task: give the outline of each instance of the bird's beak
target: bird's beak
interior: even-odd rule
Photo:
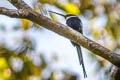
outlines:
[[[65,15],[58,13],[51,11],[49,11],[49,12],[57,14],[63,16],[65,19]]]

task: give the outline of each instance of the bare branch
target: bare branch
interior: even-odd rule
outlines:
[[[25,13],[29,12],[29,15],[34,15],[35,17],[36,13],[37,12],[33,12],[35,11],[27,5],[23,0],[8,0],[12,5],[13,3],[13,7],[14,5],[17,9],[21,9],[25,11],[23,12],[27,12]]]
[[[9,9],[2,7],[0,7],[0,14],[2,14],[10,17],[19,18],[25,18],[29,15],[27,14],[22,10],[21,9],[17,10]]]
[[[9,0],[11,3],[19,9],[25,10],[23,9],[27,10],[24,12],[29,11],[27,12],[31,14],[26,15],[28,16],[23,18],[27,19],[33,21],[33,22],[45,27],[46,28],[55,32],[58,34],[63,36],[75,42],[80,45],[81,45],[91,51],[95,54],[100,56],[111,62],[113,64],[117,66],[118,67],[120,67],[120,55],[113,52],[97,43],[85,37],[81,34],[78,32],[74,30],[69,27],[65,26],[64,25],[54,21],[38,13],[33,11],[32,9],[31,11],[31,8],[21,0]],[[24,6],[24,9],[23,8]]]

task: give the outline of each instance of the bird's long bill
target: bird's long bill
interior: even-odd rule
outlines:
[[[65,17],[65,15],[58,13],[51,11],[49,11],[49,12],[57,14],[62,16]]]

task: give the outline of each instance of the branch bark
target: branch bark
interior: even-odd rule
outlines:
[[[10,2],[17,8],[23,10],[23,14],[22,12],[21,15],[25,15],[26,14],[25,18],[24,16],[22,17],[21,18],[24,18],[32,21],[33,22],[38,24],[50,30],[54,31],[54,32],[67,38],[84,47],[91,51],[95,54],[100,56],[107,60],[118,67],[120,67],[120,55],[111,51],[108,49],[93,41],[87,38],[78,32],[72,29],[71,28],[59,23],[52,20],[36,12],[21,0],[7,0]],[[12,17],[13,17],[19,18],[21,17],[11,16],[8,14],[0,12],[0,14],[2,14]]]
[[[17,18],[24,18],[28,16],[24,11],[24,10],[21,9],[17,10],[9,9],[2,7],[0,7],[0,14],[2,14],[10,17]]]

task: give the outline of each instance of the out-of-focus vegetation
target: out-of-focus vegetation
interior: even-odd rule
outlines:
[[[28,47],[26,47],[30,44],[24,45],[24,48],[25,49],[21,49],[19,54],[16,54],[16,51],[11,50],[5,47],[4,44],[1,44],[0,47],[0,79],[5,80],[41,80],[45,79],[50,80],[58,80],[60,78],[59,75],[62,75],[62,78],[60,79],[71,80],[71,79],[75,80],[77,79],[77,75],[74,75],[64,70],[54,70],[48,69],[48,70],[46,69],[52,67],[48,65],[51,65],[51,63],[47,63],[45,56],[42,54],[34,55],[37,53],[31,48],[30,47],[31,46],[33,45],[30,45],[28,49]],[[58,57],[54,56],[52,57],[52,61],[53,61],[57,62],[57,58]],[[28,43],[24,41],[24,44],[26,43]],[[25,40],[29,42],[29,40]],[[26,52],[27,54],[27,55],[25,54]],[[34,56],[34,58],[31,57]],[[27,50],[29,49],[30,51]],[[20,52],[23,51],[25,52]],[[23,46],[21,47],[23,48]],[[37,62],[34,62],[35,61]],[[47,71],[44,71],[45,70]],[[49,75],[46,75],[47,74]],[[44,76],[45,75],[47,76]]]
[[[47,61],[44,55],[44,53],[38,52],[36,51],[35,47],[35,41],[31,39],[26,36],[26,31],[30,29],[34,25],[37,29],[41,30],[40,26],[29,21],[24,19],[21,19],[21,24],[17,26],[19,26],[19,29],[18,27],[14,27],[12,31],[14,32],[17,31],[22,31],[24,36],[22,37],[20,42],[16,42],[19,43],[18,47],[14,49],[10,47],[9,48],[9,44],[4,43],[4,40],[0,40],[0,80],[2,79],[5,80],[44,80],[42,79],[51,80],[77,80],[77,74],[73,74],[68,71],[64,70],[51,70],[49,65],[51,65],[51,63]],[[97,42],[110,49],[111,50],[119,53],[120,51],[120,1],[118,0],[39,0],[35,0],[35,3],[33,4],[34,10],[35,10],[42,13],[43,15],[47,13],[43,5],[45,4],[49,4],[52,6],[54,6],[59,9],[66,13],[70,13],[75,14],[79,16],[80,15],[84,17],[88,20],[89,25],[84,33],[91,34],[92,38]],[[107,61],[99,57],[94,55],[90,52],[89,52],[90,57],[94,58],[94,60],[96,60],[99,62],[98,67],[98,72],[105,67],[108,63]],[[0,32],[6,32],[5,28],[6,26],[1,25],[0,28]],[[110,73],[110,69],[108,69],[104,72],[107,77]],[[58,58],[59,57],[53,56],[52,59],[53,61],[57,62]],[[58,21],[56,16],[55,16],[52,14],[49,15],[55,20]],[[33,55],[36,58],[32,58]],[[86,30],[90,30],[88,31],[86,31]]]

